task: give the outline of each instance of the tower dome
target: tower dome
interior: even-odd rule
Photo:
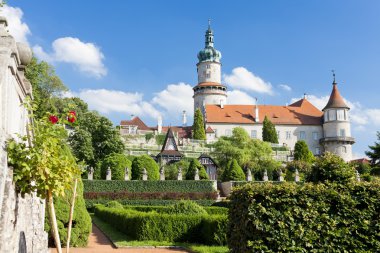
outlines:
[[[214,47],[214,40],[213,31],[211,30],[210,21],[209,24],[207,31],[206,29],[205,38],[205,48],[200,51],[197,56],[200,64],[200,62],[216,62],[220,63],[220,60],[222,56],[220,51],[216,50]]]

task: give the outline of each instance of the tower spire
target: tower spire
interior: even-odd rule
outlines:
[[[331,70],[331,71],[333,74],[333,85],[336,85],[336,79],[335,70]]]
[[[208,30],[211,30],[211,19],[209,17],[208,22]]]
[[[213,49],[214,45],[214,41],[213,32],[211,29],[211,19],[208,19],[208,29],[206,30],[205,39],[205,48],[212,47]]]

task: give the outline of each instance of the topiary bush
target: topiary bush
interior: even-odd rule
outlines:
[[[143,170],[145,168],[147,172],[148,178],[148,180],[152,181],[153,180],[159,180],[159,168],[158,164],[149,156],[147,155],[143,155],[134,159],[132,163],[132,180],[142,180]]]
[[[182,200],[169,207],[166,213],[171,214],[184,214],[188,215],[195,214],[203,215],[207,214],[207,213],[203,207],[192,201],[186,200]]]
[[[132,162],[128,159],[126,155],[122,154],[113,153],[105,158],[102,162],[101,165],[101,178],[106,180],[106,176],[107,170],[109,167],[111,170],[111,176],[112,180],[124,180],[125,176],[125,168],[128,168],[129,172],[129,176],[131,173],[131,168]]]
[[[246,252],[376,252],[380,246],[378,219],[380,215],[380,183],[355,182],[339,184],[314,184],[310,183],[298,184],[284,182],[280,184],[265,183],[261,184],[247,184],[234,190],[230,197],[229,222],[227,235],[230,252],[237,253]]]
[[[208,175],[205,169],[200,163],[197,159],[191,159],[189,167],[186,173],[186,180],[194,180],[196,172],[196,169],[198,169],[199,175],[200,180],[208,180]]]
[[[92,226],[91,222],[91,218],[86,209],[86,205],[83,196],[83,184],[81,180],[78,180],[77,193],[77,197],[75,203],[73,219],[72,224],[72,228],[70,245],[74,247],[85,247],[87,244],[89,235],[91,231]],[[54,205],[56,213],[59,232],[60,237],[62,246],[65,246],[67,242],[67,229],[69,217],[70,207],[69,203],[71,202],[72,194],[72,190],[65,190],[65,196],[57,197],[55,199]],[[49,245],[54,247],[54,244],[49,223],[47,215],[45,218],[45,230],[48,231],[49,239]]]
[[[234,159],[226,166],[228,166],[224,171],[222,175],[222,180],[223,182],[232,181],[244,181],[245,179],[245,175],[242,169],[239,165],[236,159]]]
[[[105,206],[109,208],[114,208],[123,209],[124,207],[122,204],[117,201],[110,201],[106,203]]]

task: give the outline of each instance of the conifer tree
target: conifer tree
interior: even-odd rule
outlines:
[[[197,108],[194,114],[193,133],[193,138],[197,140],[206,140],[206,136],[204,127],[203,116],[199,108]]]
[[[222,175],[222,180],[223,182],[230,181],[243,181],[245,180],[245,176],[244,172],[240,166],[239,165],[236,159],[233,159],[232,161],[228,163],[228,166],[224,171]]]
[[[369,147],[371,151],[366,151],[365,153],[371,160],[372,165],[378,167],[380,164],[380,142],[376,142],[375,141],[374,145],[370,146]],[[377,140],[379,140],[380,141],[380,133],[378,130],[377,135]]]
[[[202,180],[206,180],[208,179],[208,175],[205,169],[200,163],[197,159],[192,159],[191,161],[188,169],[185,176],[186,178],[186,180],[194,180],[196,171],[197,168],[199,173],[199,178]]]
[[[272,143],[278,143],[278,138],[276,130],[274,124],[265,116],[263,123],[262,137],[264,141]]]
[[[314,156],[310,150],[309,149],[305,141],[304,140],[300,140],[296,142],[294,150],[294,160],[307,162],[308,163],[312,163],[314,160]]]

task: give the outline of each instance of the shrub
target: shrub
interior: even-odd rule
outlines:
[[[77,197],[75,203],[73,219],[72,224],[72,228],[70,245],[74,247],[83,247],[87,245],[89,235],[92,227],[90,215],[87,213],[85,202],[83,198],[83,183],[79,179],[77,189]],[[64,197],[56,197],[54,204],[56,212],[58,227],[62,246],[65,246],[67,242],[67,228],[69,219],[70,205],[68,204],[71,200],[72,196],[72,191],[66,189]],[[53,237],[52,239],[48,218],[46,215],[45,220],[45,228],[48,232],[49,238],[49,244],[54,247]]]
[[[106,173],[108,168],[112,169],[111,170],[111,176],[112,180],[124,180],[125,176],[125,168],[128,168],[129,172],[129,176],[130,175],[132,162],[128,159],[126,155],[122,154],[113,153],[105,158],[102,162],[101,165],[101,175],[102,179],[106,179]]]
[[[207,214],[203,207],[199,206],[198,204],[192,201],[180,200],[182,201],[180,201],[169,207],[169,208],[166,212],[169,214],[184,214],[189,215],[196,214],[203,215]]]
[[[199,174],[199,178],[202,180],[206,180],[208,179],[208,175],[205,169],[200,163],[197,159],[192,159],[190,163],[189,167],[186,174],[186,180],[194,180],[196,172],[196,169],[198,169]]]
[[[126,192],[124,191],[133,192],[215,192],[214,186],[212,181],[179,181],[175,180],[155,181],[121,181],[117,180],[113,181],[99,180],[83,180],[84,186],[84,192],[120,192],[118,191]]]
[[[156,144],[159,145],[163,145],[165,140],[166,135],[162,134],[157,135],[155,136]]]
[[[278,138],[276,129],[274,124],[269,120],[267,116],[266,115],[263,122],[262,137],[263,141],[269,142],[272,143],[278,143]]]
[[[230,181],[241,181],[245,180],[245,175],[242,169],[237,162],[236,159],[233,159],[232,162],[227,165],[228,166],[224,171],[222,175],[222,180],[223,182]]]
[[[146,155],[142,155],[134,159],[132,163],[132,179],[135,180],[142,180],[143,170],[145,168],[147,172],[148,178],[148,180],[152,181],[153,180],[159,180],[159,169],[158,165],[150,156]]]
[[[124,208],[131,209],[142,212],[150,212],[154,211],[160,213],[169,213],[171,210],[173,206],[177,204],[177,202],[169,206],[135,206],[131,205],[125,206],[126,207]],[[194,203],[205,210],[207,214],[212,215],[228,215],[228,208],[212,206],[201,206],[194,201],[191,201]]]
[[[105,205],[106,207],[111,208],[115,208],[122,209],[124,208],[122,204],[117,201],[109,201],[111,202],[107,202]]]
[[[193,192],[182,193],[180,192],[86,192],[84,195],[85,199],[106,199],[110,200],[129,199],[177,199],[175,200],[188,199],[194,200],[203,199],[217,199],[218,195],[217,192],[199,192],[201,193]]]
[[[181,242],[207,243],[212,244],[219,244],[224,245],[226,241],[223,236],[226,232],[226,226],[221,225],[228,223],[226,215],[217,215],[211,216],[207,215],[188,215],[162,214],[154,212],[146,213],[128,209],[111,209],[100,205],[95,205],[95,215],[124,233],[131,238],[135,240],[153,240],[158,241]]]
[[[330,181],[330,182],[334,181],[343,183],[351,181],[355,178],[355,174],[354,169],[341,158],[333,153],[326,152],[323,156],[317,159],[315,163],[312,167],[311,173],[307,181],[316,182],[323,182]]]
[[[314,155],[313,154],[309,149],[307,144],[304,140],[300,140],[296,142],[294,150],[294,160],[299,161],[303,161],[307,163],[312,163],[315,159]]]
[[[273,184],[269,183],[261,184],[249,184],[234,190],[230,198],[229,223],[227,236],[229,248],[233,252],[353,252],[375,252],[380,246],[378,219],[380,212],[380,184],[358,182],[341,184],[297,184],[291,183]]]
[[[168,180],[177,180],[178,172],[178,168],[181,167],[182,171],[182,175],[186,175],[187,171],[189,167],[190,163],[186,158],[184,158],[179,161],[174,163],[172,163],[165,165],[165,179]]]
[[[291,161],[293,162],[288,162],[286,165],[286,169],[285,174],[286,172],[285,180],[288,181],[294,181],[295,179],[295,174],[296,168],[299,172],[299,173],[301,180],[304,180],[305,178],[309,178],[311,173],[311,164],[303,161]]]
[[[264,159],[257,161],[252,167],[252,174],[257,181],[262,181],[265,170],[267,171],[267,175],[269,180],[278,180],[278,171],[280,167],[281,169],[281,163],[273,159]]]

